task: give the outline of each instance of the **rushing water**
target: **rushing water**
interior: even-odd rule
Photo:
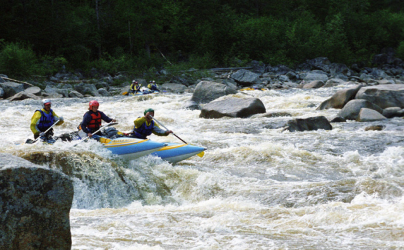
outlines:
[[[101,110],[120,123],[115,127],[121,131],[131,131],[134,118],[142,115],[144,109],[151,107],[156,110],[156,118],[188,143],[208,148],[203,158],[195,156],[174,166],[156,157],[148,156],[129,162],[122,161],[96,142],[82,143],[74,147],[69,143],[58,142],[54,145],[17,145],[32,137],[28,124],[34,111],[40,107],[40,101],[27,100],[16,102],[0,101],[2,116],[0,126],[1,152],[17,155],[36,163],[69,173],[73,180],[75,192],[73,206],[70,214],[73,249],[404,249],[404,197],[403,192],[404,150],[403,119],[395,118],[380,122],[362,123],[351,121],[344,123],[333,123],[333,131],[283,132],[283,127],[288,120],[322,115],[331,120],[339,111],[334,109],[321,111],[314,110],[319,104],[344,86],[311,90],[294,89],[288,90],[251,91],[234,95],[241,98],[252,96],[260,98],[268,112],[286,112],[292,116],[268,117],[258,115],[245,119],[234,118],[206,119],[199,118],[200,111],[182,110],[181,105],[190,98],[191,94],[166,94],[158,96],[134,97],[119,96],[98,98]],[[65,118],[65,124],[55,128],[55,134],[74,131],[87,109],[89,99],[54,99],[52,107],[57,114]],[[150,139],[158,141],[181,142],[173,136],[159,137],[153,135]],[[378,124],[386,126],[383,131],[365,131],[365,127]]]

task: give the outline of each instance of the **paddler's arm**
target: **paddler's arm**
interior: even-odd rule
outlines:
[[[170,130],[164,130],[159,127],[155,121],[152,133],[159,136],[167,136],[171,133],[173,132]]]
[[[32,117],[31,120],[30,128],[34,135],[35,136],[39,136],[40,132],[37,127],[37,125],[41,117],[41,113],[38,111],[36,111]]]
[[[59,115],[58,117],[54,111],[52,112],[54,113],[52,113],[55,118],[55,120],[59,120],[56,124],[56,126],[62,125],[64,122],[64,120],[60,120],[59,117]]]
[[[101,119],[105,121],[106,122],[110,123],[111,122],[116,122],[116,120],[108,117],[108,116],[104,114],[106,113],[104,113],[100,111],[99,111],[101,114]]]

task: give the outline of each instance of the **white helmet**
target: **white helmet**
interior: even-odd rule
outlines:
[[[51,100],[47,99],[43,99],[42,102],[43,106],[42,104],[43,108],[46,104],[51,104]]]

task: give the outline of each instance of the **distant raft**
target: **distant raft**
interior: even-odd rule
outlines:
[[[199,155],[197,156],[202,157],[204,156],[204,152],[207,148],[187,144],[173,143],[167,143],[167,145],[159,150],[152,153],[152,155],[157,156],[163,159],[164,160],[174,164],[181,161],[189,158],[195,155]]]

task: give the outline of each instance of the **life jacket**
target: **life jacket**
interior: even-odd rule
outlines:
[[[147,136],[151,135],[154,127],[154,122],[153,119],[148,127],[145,121],[139,128],[134,127],[133,133],[136,138],[146,139]]]
[[[148,87],[148,88],[152,90],[156,90],[157,91],[158,90],[157,85],[156,83],[151,83],[153,84],[149,84]]]
[[[91,120],[87,125],[87,129],[88,128],[93,131],[94,131],[98,130],[101,126],[102,118],[101,119],[101,114],[98,110],[97,112],[91,112],[90,114],[92,119]],[[88,112],[90,112],[89,110]]]
[[[51,108],[49,114],[41,110],[35,110],[41,112],[41,117],[38,124],[37,125],[38,130],[42,132],[46,131],[49,128],[55,123],[55,119],[53,115],[53,111]]]
[[[138,84],[131,84],[130,89],[133,91],[139,91],[140,89],[140,85]]]

